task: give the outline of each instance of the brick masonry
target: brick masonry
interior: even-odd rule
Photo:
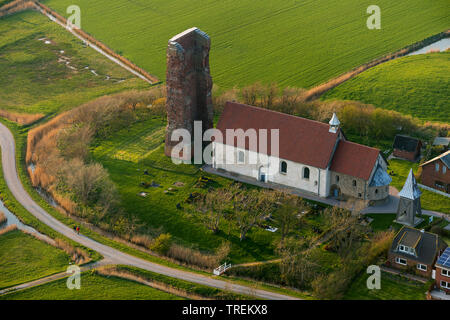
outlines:
[[[441,286],[441,281],[446,281],[444,282],[450,283],[450,276],[448,276],[442,275],[442,268],[437,266],[436,267],[436,284],[437,288],[446,292],[446,293],[450,293],[450,289],[449,289],[442,287]]]
[[[210,45],[210,39],[208,35],[202,31],[196,28],[191,28],[175,36],[169,40],[167,51],[167,72],[166,76],[167,96],[166,106],[168,121],[165,144],[165,154],[170,157],[173,147],[179,143],[179,141],[171,141],[171,137],[174,130],[182,128],[188,130],[193,140],[194,134],[194,121],[202,121],[202,126],[203,132],[208,129],[213,127],[213,109],[211,92],[212,88],[212,79],[210,75],[209,57]],[[187,159],[191,156],[180,154],[178,158]]]
[[[338,188],[340,195],[347,196],[364,200],[370,200],[377,201],[382,200],[387,198],[389,194],[389,186],[373,187],[369,187],[369,182],[359,178],[335,172],[331,171],[331,195],[334,196],[334,189]]]
[[[432,162],[422,167],[421,179],[421,183],[427,186],[432,188],[443,192],[450,193],[450,169],[447,168],[445,175],[443,172],[443,167],[445,164],[439,159]],[[443,187],[436,186],[436,181],[443,185]],[[439,169],[440,170],[436,171],[436,163],[440,164],[439,165]]]
[[[432,265],[427,265],[427,271],[423,271],[417,268],[417,266],[418,262],[412,259],[405,258],[404,256],[398,255],[395,254],[390,252],[388,256],[388,263],[389,267],[390,267],[410,273],[414,274],[427,278],[431,278],[432,270],[432,268],[435,262],[437,257],[435,259]],[[407,266],[403,265],[396,262],[397,257],[404,259],[407,261]]]

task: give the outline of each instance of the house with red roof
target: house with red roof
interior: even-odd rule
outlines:
[[[340,123],[335,113],[328,124],[252,106],[231,102],[227,102],[216,127],[222,134],[222,140],[214,139],[212,146],[212,167],[218,170],[223,170],[234,175],[240,175],[253,178],[259,181],[297,189],[323,197],[334,197],[341,198],[352,197],[369,201],[382,201],[388,197],[391,179],[387,172],[387,163],[381,155],[380,150],[348,141],[340,127]]]

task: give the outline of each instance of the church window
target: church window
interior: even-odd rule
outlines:
[[[287,172],[287,164],[284,160],[283,162],[282,160],[280,168],[280,172],[286,174]]]
[[[303,178],[305,179],[309,179],[310,177],[310,172],[309,168],[305,167],[303,173]]]
[[[245,161],[245,153],[243,151],[239,151],[238,154],[238,162],[240,163],[244,163]]]

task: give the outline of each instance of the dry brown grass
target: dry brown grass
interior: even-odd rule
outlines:
[[[153,240],[152,237],[151,237],[147,235],[132,235],[130,239],[131,242],[137,245],[144,246],[142,247],[149,248],[151,245]]]
[[[27,114],[12,112],[13,111],[0,110],[0,117],[2,117],[9,120],[17,123],[21,125],[28,125],[33,123],[43,118],[45,114]]]
[[[166,255],[170,258],[182,263],[187,266],[194,267],[211,270],[215,268],[220,264],[222,260],[228,256],[230,249],[229,245],[227,244],[222,245],[218,250],[216,254],[205,254],[200,252],[200,251],[185,247],[176,244],[172,244],[169,250]]]
[[[185,290],[180,289],[162,282],[151,280],[146,278],[142,276],[138,276],[135,274],[123,270],[119,270],[114,266],[106,266],[96,269],[98,274],[106,276],[112,276],[121,278],[137,282],[151,287],[171,294],[194,300],[211,300],[204,297],[196,294],[190,293]]]
[[[70,257],[72,261],[73,261],[77,264],[84,264],[90,261],[91,260],[89,256],[85,251],[80,248],[74,247],[63,240],[59,238],[55,239],[55,247],[59,248],[66,252]]]
[[[7,222],[7,219],[5,215],[1,210],[0,213],[0,225],[1,225]]]
[[[30,9],[34,9],[35,5],[33,1],[25,0],[16,0],[5,5],[0,8],[0,17],[16,13],[25,10]]]
[[[0,236],[7,233],[12,231],[17,230],[17,226],[14,224],[12,225],[10,225],[2,229],[0,229]]]

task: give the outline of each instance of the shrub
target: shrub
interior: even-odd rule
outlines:
[[[150,246],[151,250],[163,255],[167,254],[172,244],[172,237],[171,235],[167,233],[168,234],[162,234],[153,240]]]

